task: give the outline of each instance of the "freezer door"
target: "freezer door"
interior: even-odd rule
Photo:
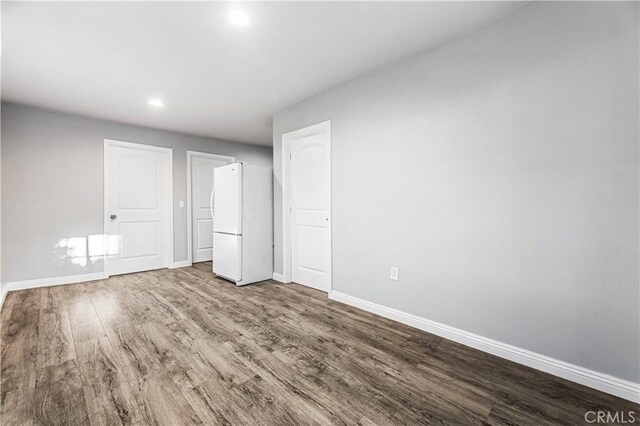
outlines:
[[[213,253],[213,271],[218,275],[234,281],[242,281],[242,237],[234,235],[227,234],[213,233],[213,242],[215,249]]]
[[[238,163],[234,163],[226,166],[220,167],[214,169],[214,184],[212,209],[213,211],[213,232],[242,235],[242,164]]]

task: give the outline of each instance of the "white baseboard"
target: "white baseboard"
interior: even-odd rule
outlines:
[[[4,283],[6,291],[12,291],[21,290],[40,287],[44,287],[76,283],[107,279],[109,277],[103,272],[96,273],[91,273],[65,276],[30,280]]]
[[[591,370],[517,347],[453,327],[371,302],[332,290],[329,294],[329,298],[396,321],[462,344],[500,357],[589,387],[610,394],[635,402],[640,404],[640,384],[618,378]]]
[[[272,278],[274,280],[282,283],[286,283],[285,279],[283,274],[278,273],[274,272]]]
[[[169,267],[169,269],[173,269],[177,268],[188,267],[192,266],[192,263],[188,260],[184,260],[186,261],[173,262]]]
[[[8,292],[8,291],[5,284],[4,286],[3,284],[2,289],[0,292],[0,311],[1,311],[5,298]]]

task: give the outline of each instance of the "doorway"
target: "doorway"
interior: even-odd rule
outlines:
[[[104,222],[105,244],[105,272],[109,275],[122,274],[164,268],[172,263],[173,239],[172,191],[172,149],[112,140],[104,140]]]
[[[195,263],[207,261],[211,261],[213,257],[213,224],[211,211],[212,193],[214,185],[213,169],[222,166],[235,162],[235,157],[191,151],[187,151],[187,192],[188,242],[188,258],[190,263]]]
[[[284,277],[285,282],[291,281],[324,291],[329,292],[331,287],[331,206],[330,139],[330,121],[321,123],[288,133],[282,135],[283,149],[283,221]]]

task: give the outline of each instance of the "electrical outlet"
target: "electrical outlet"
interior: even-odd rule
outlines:
[[[400,280],[399,279],[399,268],[396,266],[392,266],[390,269],[390,279],[396,281]]]

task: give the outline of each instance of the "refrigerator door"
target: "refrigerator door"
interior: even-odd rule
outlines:
[[[238,235],[242,234],[242,163],[234,163],[226,166],[215,168],[214,171],[213,208],[213,232]]]
[[[235,281],[242,281],[242,237],[228,234],[213,233],[213,245],[215,249],[213,253],[213,272],[225,278]]]

